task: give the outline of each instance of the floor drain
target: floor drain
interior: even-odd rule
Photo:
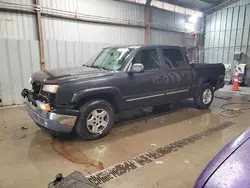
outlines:
[[[155,149],[155,150],[144,153],[132,159],[115,165],[103,170],[87,176],[87,179],[91,182],[97,185],[99,185],[107,182],[118,177],[134,170],[152,162],[153,161],[170,153],[176,152],[180,149],[185,147],[191,143],[193,143],[205,137],[207,137],[213,134],[214,133],[221,131],[235,124],[236,123],[225,121],[216,126],[208,129],[204,131],[197,133],[182,139],[174,142],[162,147]]]

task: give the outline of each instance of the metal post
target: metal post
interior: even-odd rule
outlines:
[[[150,42],[150,5],[145,5],[145,24],[146,22],[145,26],[146,24],[145,33],[145,44],[149,44]]]
[[[202,42],[202,45],[200,50],[202,50],[201,54],[202,52],[202,60],[200,60],[200,62],[205,63],[205,52],[206,54],[205,49],[205,43],[206,29],[206,23],[207,25],[206,18],[208,16],[204,16],[203,18],[202,25],[203,23],[202,27],[203,25],[202,39],[201,38]]]
[[[43,33],[42,22],[41,16],[40,1],[38,0],[36,0],[36,4],[37,18],[38,34],[39,43],[40,49],[40,66],[42,71],[44,71],[46,69],[45,66],[45,60],[44,43]]]
[[[226,34],[228,23],[227,19],[228,21],[228,9],[226,9],[227,13],[226,11],[225,24],[225,26],[224,33],[225,31],[223,43],[223,47],[222,62],[224,64],[226,64],[226,62],[224,62],[225,48],[226,38]]]

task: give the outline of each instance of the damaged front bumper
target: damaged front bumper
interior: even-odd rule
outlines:
[[[60,109],[60,113],[55,113],[59,110],[52,110],[49,112],[46,111],[41,109],[34,105],[37,101],[34,101],[34,98],[31,99],[32,95],[31,96],[29,92],[24,97],[28,99],[25,99],[25,103],[27,108],[28,113],[31,118],[39,127],[51,130],[57,132],[64,132],[64,133],[72,131],[77,119],[76,115],[68,115],[67,113],[67,109]],[[72,114],[72,110],[70,110],[71,114]],[[78,112],[76,110],[75,114]]]

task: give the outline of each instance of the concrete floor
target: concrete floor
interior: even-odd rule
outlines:
[[[108,136],[102,139],[88,142],[77,138],[73,138],[69,140],[55,139],[35,125],[28,116],[24,107],[0,110],[0,188],[25,187],[45,188],[58,172],[68,175],[74,171],[78,171],[86,175],[91,174],[131,159],[141,154],[160,147],[165,146],[173,142],[218,125],[225,121],[235,122],[235,124],[201,139],[178,150],[140,167],[103,184],[100,186],[106,188],[119,187],[123,188],[132,187],[192,187],[196,179],[208,162],[233,138],[241,133],[249,126],[250,117],[248,111],[234,118],[227,118],[219,115],[221,105],[230,102],[241,102],[250,99],[248,95],[234,94],[222,91],[219,95],[226,96],[233,96],[231,100],[216,99],[209,110],[196,110],[192,101],[187,101],[179,105],[170,111],[157,114],[153,114],[150,109],[142,111],[128,112],[119,119],[117,124]],[[22,126],[27,126],[29,129],[22,129]]]

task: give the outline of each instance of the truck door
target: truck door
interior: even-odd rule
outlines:
[[[192,82],[192,74],[191,69],[189,63],[184,57],[182,52],[179,47],[163,47],[159,50],[161,51],[162,61],[163,68],[166,76],[167,88],[166,95],[166,99],[170,101],[174,100],[178,100],[185,99],[190,96],[189,95],[189,90],[191,86]]]
[[[135,63],[139,63],[143,64],[145,72],[139,73],[132,73],[134,74],[127,73],[126,78],[126,86],[122,88],[123,97],[125,95],[126,107],[128,109],[133,108],[137,108],[146,106],[150,106],[155,104],[160,103],[164,100],[165,93],[164,92],[166,85],[166,81],[164,72],[161,67],[160,54],[158,49],[149,47],[139,50],[135,55],[131,63],[131,64]]]

